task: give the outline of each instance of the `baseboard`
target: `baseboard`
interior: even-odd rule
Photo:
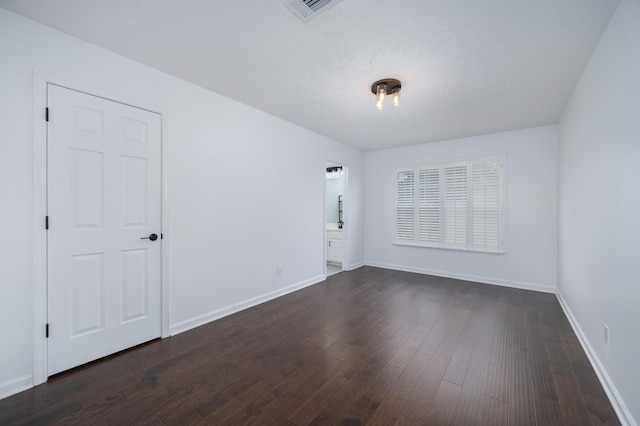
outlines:
[[[445,271],[436,270],[377,262],[365,261],[365,265],[387,269],[424,274],[475,282],[513,288],[549,293],[555,293],[557,289],[553,286],[533,283],[520,282],[473,275],[469,275]]]
[[[21,377],[0,383],[0,399],[8,397],[33,387],[33,379],[32,375],[27,375]]]
[[[556,290],[556,296],[578,339],[601,383],[622,425],[627,426],[638,426],[633,418],[627,407],[596,353],[565,300],[559,290]]]
[[[326,280],[326,276],[324,274],[278,290],[255,297],[248,300],[231,305],[194,318],[174,324],[170,328],[170,334],[175,335],[184,332],[213,321],[249,308],[287,294]]]
[[[365,262],[363,261],[348,265],[345,269],[347,271],[351,271],[359,268],[365,266]]]

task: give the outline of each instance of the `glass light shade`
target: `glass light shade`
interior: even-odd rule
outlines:
[[[377,101],[382,104],[384,103],[384,100],[386,96],[386,84],[382,83],[377,86]]]
[[[398,88],[394,88],[392,94],[392,101],[394,106],[398,106],[400,101],[400,95],[399,97],[400,89]]]
[[[384,101],[386,94],[386,84],[382,83],[377,86],[377,97],[378,101],[380,101],[384,102]]]

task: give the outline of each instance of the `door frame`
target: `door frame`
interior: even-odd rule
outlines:
[[[48,350],[45,329],[47,320],[47,234],[44,221],[47,210],[47,169],[48,165],[47,140],[47,124],[45,120],[45,109],[47,105],[47,85],[51,84],[160,114],[161,118],[161,232],[164,237],[161,241],[161,338],[170,336],[169,295],[169,266],[170,248],[169,211],[167,191],[168,185],[168,144],[164,136],[164,131],[168,110],[138,99],[133,99],[122,93],[34,70],[33,77],[33,226],[34,269],[31,276],[33,283],[33,331],[34,341],[33,364],[33,386],[46,382],[48,378]],[[54,111],[51,117],[55,117]]]
[[[349,264],[348,247],[348,231],[350,224],[348,213],[349,209],[348,194],[348,180],[349,168],[344,162],[327,159],[323,170],[323,190],[323,221],[322,225],[323,233],[323,273],[326,280],[327,248],[326,212],[327,185],[326,170],[327,167],[335,166],[339,166],[343,167],[344,175],[344,183],[343,212],[344,222],[342,234],[343,241],[342,256],[342,271],[346,271],[350,270],[348,266]]]

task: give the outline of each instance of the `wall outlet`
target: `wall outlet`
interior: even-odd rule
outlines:
[[[276,275],[278,276],[282,276],[283,274],[283,265],[277,265],[276,271]]]
[[[604,340],[606,345],[609,345],[609,329],[607,325],[605,325],[604,328]]]

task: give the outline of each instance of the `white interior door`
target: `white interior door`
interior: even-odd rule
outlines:
[[[48,151],[47,213],[49,218],[47,272],[49,338],[48,343],[48,376],[158,337],[161,332],[161,116],[155,113],[50,84],[47,89],[49,116],[47,135]],[[158,240],[148,239],[151,234],[158,234]]]

